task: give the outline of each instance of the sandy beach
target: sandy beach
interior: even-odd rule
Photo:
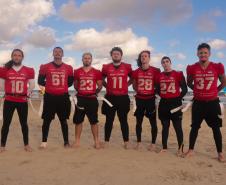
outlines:
[[[108,148],[97,150],[93,148],[93,141],[89,124],[85,118],[81,146],[79,149],[64,149],[62,136],[59,123],[57,119],[52,122],[49,135],[48,146],[47,150],[41,151],[38,149],[41,139],[41,132],[42,120],[29,108],[29,122],[30,144],[35,151],[27,154],[23,149],[22,134],[16,113],[13,119],[8,138],[7,147],[7,151],[0,154],[0,185],[99,185],[168,185],[172,184],[177,185],[186,185],[190,184],[197,185],[211,184],[226,185],[226,164],[220,163],[215,159],[216,153],[212,132],[205,123],[202,125],[196,145],[195,150],[195,156],[191,158],[180,158],[175,155],[177,150],[177,145],[175,133],[171,125],[168,143],[168,152],[159,154],[155,152],[151,152],[147,150],[150,140],[150,126],[147,119],[144,118],[142,138],[143,141],[141,149],[137,151],[131,148],[127,150],[123,149],[121,132],[118,119],[115,119],[110,145]],[[184,130],[185,152],[188,147],[188,138],[191,119],[189,110],[184,114],[183,125]],[[135,119],[131,110],[129,114],[130,137],[131,145],[136,145],[135,124]],[[104,123],[105,117],[99,113],[100,138],[103,140]],[[69,131],[71,144],[74,140],[74,126],[72,122],[72,113],[70,118],[69,123]],[[158,119],[158,127],[157,150],[161,150],[161,125]],[[226,127],[222,127],[223,138],[224,152],[226,155]],[[38,108],[40,101],[33,101],[37,110]]]

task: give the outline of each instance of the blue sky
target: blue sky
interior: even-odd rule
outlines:
[[[136,65],[135,60],[140,51],[144,49],[150,49],[152,53],[152,65],[160,66],[160,60],[162,56],[167,55],[171,57],[175,69],[185,71],[187,64],[193,63],[197,60],[196,53],[197,45],[202,42],[208,42],[212,47],[212,60],[226,64],[226,1],[220,0],[173,0],[169,1],[163,0],[107,0],[88,0],[84,1],[73,0],[69,1],[65,0],[31,0],[27,1],[19,0],[1,0],[0,5],[0,15],[2,18],[0,22],[0,63],[3,64],[7,61],[13,48],[20,48],[24,50],[25,54],[24,64],[35,67],[37,73],[40,64],[45,63],[51,60],[51,52],[54,46],[60,46],[64,48],[65,54],[65,62],[71,64],[76,68],[81,65],[81,53],[87,51],[91,51],[94,56],[94,66],[101,69],[102,64],[110,61],[109,56],[109,50],[114,46],[120,46],[124,51],[124,60],[132,64],[135,69]]]

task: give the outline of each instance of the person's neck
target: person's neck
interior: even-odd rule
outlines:
[[[210,62],[209,60],[205,61],[206,62],[199,61],[199,63],[203,69],[207,68]]]
[[[144,64],[141,66],[142,70],[147,70],[148,69],[150,65],[148,64]]]
[[[63,63],[62,59],[54,59],[54,61],[53,62],[57,65],[61,65]]]
[[[18,71],[24,66],[22,64],[16,65],[15,64],[11,67],[15,70]]]
[[[165,69],[164,72],[168,73],[172,72],[172,69]]]
[[[91,70],[92,67],[90,66],[83,66],[83,70],[86,72],[90,70]]]
[[[118,62],[114,62],[113,60],[113,65],[116,67],[121,66],[119,65],[123,62],[120,61]]]

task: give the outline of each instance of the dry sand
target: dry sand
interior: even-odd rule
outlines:
[[[150,127],[147,119],[144,120],[142,137],[143,141],[142,148],[138,151],[131,149],[125,150],[122,146],[122,138],[118,120],[116,118],[113,129],[110,146],[106,149],[96,150],[93,147],[93,142],[89,124],[85,119],[82,137],[81,149],[64,149],[62,136],[59,123],[57,119],[52,122],[49,135],[48,148],[44,151],[37,150],[41,139],[41,129],[42,121],[30,108],[29,113],[30,143],[34,150],[32,153],[26,153],[23,148],[22,136],[17,114],[15,114],[10,130],[7,145],[7,151],[0,154],[0,185],[98,185],[168,185],[172,184],[177,185],[185,185],[190,184],[199,185],[206,184],[210,185],[214,184],[221,185],[226,185],[226,164],[219,163],[214,157],[216,157],[216,153],[211,130],[203,123],[196,145],[196,156],[187,159],[179,158],[175,155],[177,148],[177,144],[174,131],[171,126],[168,144],[169,149],[167,153],[159,154],[155,152],[151,152],[146,149],[150,141]],[[185,140],[185,150],[187,150],[188,144],[188,136],[190,128],[190,110],[184,114],[183,124]],[[130,135],[130,140],[132,145],[136,144],[135,127],[135,120],[131,111],[129,115]],[[161,125],[158,120],[158,129],[157,148],[161,149]],[[104,116],[99,113],[101,139],[103,140]],[[69,119],[69,129],[71,143],[74,141],[74,126]],[[226,127],[222,128],[224,152],[226,155]],[[37,109],[40,102],[33,101]]]

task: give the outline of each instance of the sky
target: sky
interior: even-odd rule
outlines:
[[[80,67],[82,63],[81,58],[83,52],[93,52],[93,65],[100,70],[103,64],[110,62],[110,57],[109,52],[113,46],[117,46],[121,47],[124,53],[123,58],[124,61],[132,64],[133,69],[137,68],[136,61],[138,55],[142,50],[147,49],[151,51],[151,65],[161,67],[160,62],[162,57],[166,55],[170,57],[172,61],[174,69],[179,70],[186,71],[186,66],[197,61],[196,51],[198,44],[205,42],[209,43],[212,48],[211,60],[217,62],[221,62],[226,66],[226,1],[222,0],[122,0],[48,0],[0,0],[0,64],[3,64],[9,60],[11,52],[14,48],[20,48],[25,52],[24,64],[35,68],[37,77],[39,66],[52,60],[52,49],[56,46],[61,46],[64,50],[64,61],[76,68]]]

